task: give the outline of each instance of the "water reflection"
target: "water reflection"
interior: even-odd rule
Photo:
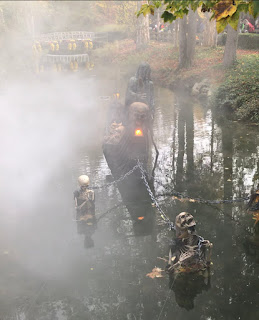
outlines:
[[[169,275],[169,288],[174,291],[175,295],[175,300],[179,307],[186,309],[188,311],[194,309],[194,301],[197,295],[201,294],[204,291],[208,291],[211,287],[211,279],[210,270],[205,275],[197,273],[191,274],[180,274],[175,277]]]
[[[152,235],[152,239],[155,239],[154,229],[155,217],[155,213],[154,209],[151,204],[151,200],[146,188],[142,181],[141,176],[139,171],[137,171],[120,183],[118,185],[118,189],[120,192],[123,201],[130,215],[133,222],[133,226],[134,234],[137,236]]]
[[[238,203],[219,205],[215,208],[194,202],[182,202],[175,199],[164,199],[163,206],[172,221],[180,211],[188,211],[194,215],[200,233],[214,244],[211,284],[206,279],[186,277],[175,282],[171,290],[168,289],[168,277],[151,280],[145,276],[156,266],[164,268],[164,262],[157,257],[166,257],[171,234],[160,222],[149,202],[147,193],[134,177],[126,183],[119,185],[119,190],[114,186],[96,190],[96,219],[108,209],[123,201],[125,206],[118,207],[100,220],[93,236],[95,247],[85,251],[82,245],[82,240],[76,233],[76,226],[71,217],[73,208],[71,195],[79,175],[87,173],[94,185],[103,185],[110,171],[102,155],[100,126],[92,129],[93,133],[82,148],[65,159],[64,164],[46,187],[45,196],[39,203],[40,210],[32,210],[31,218],[20,223],[9,221],[15,225],[15,240],[9,241],[4,228],[9,225],[2,219],[1,232],[1,259],[0,266],[2,274],[1,286],[0,315],[3,319],[50,319],[73,320],[94,319],[159,319],[211,319],[254,319],[258,318],[258,265],[255,258],[247,254],[243,245],[247,236],[251,236],[251,228],[254,222],[245,212],[244,203]],[[193,197],[201,197],[205,199],[219,199],[243,196],[258,184],[259,166],[258,129],[237,123],[218,123],[211,111],[194,104],[191,99],[175,96],[165,89],[158,89],[156,93],[157,108],[154,127],[154,136],[160,152],[154,183],[155,192],[172,189],[183,192]],[[32,241],[31,234],[32,226],[39,226],[37,236]],[[108,95],[114,88],[102,86],[102,95]],[[149,217],[138,223],[134,224],[139,216]],[[101,113],[100,108],[93,109],[91,113]],[[3,253],[8,242],[9,255]],[[85,113],[84,121],[90,115]]]
[[[173,160],[175,164],[172,168],[164,166],[163,159],[159,162],[160,176],[166,176],[170,178],[165,188],[183,192],[192,197],[200,197],[206,199],[229,199],[245,196],[256,182],[257,163],[258,159],[258,136],[253,128],[246,127],[247,146],[239,147],[243,137],[239,137],[241,128],[245,129],[241,124],[233,123],[217,123],[211,111],[193,104],[190,100],[182,97],[177,97],[179,105],[176,106],[176,128],[172,129]],[[187,211],[193,214],[200,222],[199,229],[204,230],[206,237],[215,244],[214,261],[214,279],[216,288],[208,296],[213,295],[215,300],[219,299],[224,307],[216,317],[210,308],[210,316],[216,319],[221,313],[225,316],[235,320],[235,316],[242,318],[246,312],[235,309],[235,315],[230,315],[236,305],[241,302],[240,296],[232,291],[233,282],[239,282],[240,287],[247,281],[240,274],[249,267],[242,246],[242,239],[250,231],[245,226],[252,225],[245,213],[244,202],[240,204],[228,204],[214,208],[194,203],[176,201],[171,203],[169,208],[172,218],[181,211]],[[258,305],[253,298],[253,286],[251,283],[251,293],[246,289],[247,298],[251,303],[248,318],[252,319]],[[258,267],[250,262],[250,267],[255,271]],[[167,149],[167,144],[160,144],[160,149]],[[175,110],[172,110],[172,120],[175,115]],[[254,281],[258,282],[258,277],[254,276]],[[241,161],[245,155],[247,161]],[[240,223],[233,223],[233,218]],[[179,302],[183,307],[185,302]],[[181,293],[181,289],[178,294],[177,298]],[[249,138],[252,134],[253,139]]]

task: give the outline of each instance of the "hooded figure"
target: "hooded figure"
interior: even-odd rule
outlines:
[[[151,111],[152,115],[154,115],[154,90],[153,83],[151,80],[151,69],[149,64],[145,62],[142,62],[139,66],[137,72],[135,76],[130,78],[128,86],[126,93],[125,103],[126,109],[127,110],[130,105],[135,102],[140,102],[144,103],[148,105]]]

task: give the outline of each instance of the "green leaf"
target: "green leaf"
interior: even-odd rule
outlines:
[[[159,9],[157,8],[161,7],[162,4],[161,1],[153,1],[155,8]]]
[[[259,12],[259,1],[254,0],[250,2],[249,5],[249,12],[255,19],[258,16]]]
[[[228,22],[233,29],[236,30],[237,30],[239,19],[239,12],[235,12],[235,14],[228,18]]]
[[[183,13],[187,15],[189,12],[189,11],[186,7],[184,10],[183,8]]]
[[[154,6],[151,6],[150,9],[150,14],[153,15],[154,15],[154,8],[155,10]]]
[[[247,2],[246,4],[242,3],[243,4],[238,4],[237,11],[239,12],[243,12],[247,13],[248,11],[249,4]]]
[[[145,17],[148,14],[154,15],[154,6],[152,5],[146,4],[144,4],[140,7],[142,8],[138,11],[140,12],[137,12],[137,17],[139,17],[142,13]]]
[[[184,16],[185,15],[182,9],[179,10],[175,12],[174,13],[177,18],[181,18],[181,20]]]
[[[218,34],[219,33],[223,32],[226,27],[228,23],[228,18],[223,18],[218,21],[216,21],[216,26]]]
[[[176,20],[177,17],[173,14],[167,11],[164,11],[161,17],[162,19],[163,17],[164,22],[169,22],[167,21],[172,22],[175,20]]]
[[[194,11],[196,11],[201,4],[201,1],[192,1],[190,5],[191,5],[191,9]]]
[[[211,20],[215,19],[215,12],[213,12],[209,20],[211,21]]]

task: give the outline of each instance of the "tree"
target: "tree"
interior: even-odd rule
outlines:
[[[211,13],[207,12],[201,12],[201,8],[197,8],[199,9],[197,10],[199,15],[200,23],[204,25],[204,29],[202,31],[203,35],[202,40],[202,45],[205,46],[212,47],[216,47],[217,43],[217,37],[216,22],[215,20],[211,21]]]
[[[150,38],[149,29],[149,15],[147,14],[145,14],[143,18],[142,16],[137,22],[137,30],[136,45],[137,49],[139,49],[145,46],[149,43]],[[138,10],[142,9],[141,8],[141,3],[143,7],[143,5],[149,5],[147,4],[142,4],[145,1],[140,1],[142,2],[138,2]]]
[[[39,33],[40,31],[41,18],[49,14],[49,3],[46,1],[16,1],[18,2],[10,1],[4,1],[0,3],[0,9],[2,12],[2,19],[5,24],[5,31],[14,31],[18,33],[24,33],[33,37],[34,37],[35,33]]]
[[[259,13],[259,1],[253,0],[178,0],[163,0],[161,1],[151,1],[147,4],[142,5],[141,9],[138,11],[137,16],[150,14],[154,15],[155,10],[164,5],[165,9],[162,14],[161,18],[163,18],[165,22],[172,22],[178,18],[182,19],[188,14],[190,10],[196,11],[200,6],[202,12],[212,12],[211,19],[215,19],[216,23],[217,32],[220,33],[225,30],[228,24],[236,31],[238,27],[239,17],[241,12],[250,13],[255,19]],[[229,57],[224,59],[224,64],[228,66],[235,62],[236,55],[232,52],[227,52],[230,50],[230,46],[226,44],[225,50],[227,51],[224,57]],[[234,33],[230,28],[229,31],[229,43],[234,43],[236,45]]]
[[[238,38],[238,31],[233,29],[229,24],[227,27],[227,36],[224,53],[223,60],[223,65],[227,67],[231,66],[236,60],[236,53]]]
[[[187,68],[191,66],[193,61],[195,51],[196,37],[196,25],[197,23],[196,14],[194,11],[190,10],[190,14],[188,16],[184,16],[180,21],[179,38],[179,62],[178,69],[185,68]]]

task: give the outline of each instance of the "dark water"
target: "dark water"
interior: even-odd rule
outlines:
[[[73,214],[72,191],[77,188],[76,181],[80,174],[87,173],[93,185],[104,185],[110,171],[102,154],[101,141],[107,102],[98,95],[109,96],[116,90],[114,82],[109,79],[101,82],[94,80],[92,101],[88,109],[78,108],[74,117],[76,103],[89,103],[89,98],[84,92],[84,81],[72,84],[71,92],[77,92],[71,101],[67,100],[68,93],[53,87],[53,83],[46,85],[46,91],[66,100],[66,107],[57,103],[58,113],[48,106],[41,108],[40,120],[45,113],[55,118],[50,139],[41,141],[40,137],[35,144],[50,143],[56,136],[55,126],[60,132],[59,119],[70,119],[69,124],[60,127],[68,130],[69,135],[62,135],[51,150],[43,148],[34,173],[41,167],[45,177],[37,191],[37,182],[18,187],[22,194],[16,203],[16,194],[8,192],[2,203],[0,246],[0,320],[80,320],[119,319],[132,320],[175,319],[179,320],[196,319],[255,319],[259,318],[258,279],[258,255],[244,245],[252,235],[253,219],[245,212],[245,202],[212,206],[194,202],[183,202],[167,197],[159,197],[159,202],[172,221],[180,211],[190,211],[195,217],[199,234],[213,243],[211,286],[206,286],[207,280],[189,278],[170,284],[167,274],[162,278],[151,279],[145,275],[155,267],[165,268],[165,262],[159,258],[168,256],[168,245],[173,235],[161,222],[159,215],[152,210],[150,216],[154,223],[150,230],[140,227],[137,232],[131,214],[123,204],[101,218],[93,236],[94,248],[84,249],[83,236],[77,234]],[[210,110],[185,94],[175,94],[159,87],[156,92],[155,138],[160,154],[155,172],[155,192],[159,194],[173,190],[184,193],[192,198],[215,199],[239,198],[247,195],[258,182],[259,170],[258,127],[235,123],[218,124]],[[116,186],[96,190],[96,214],[98,218],[109,209],[123,201]],[[139,201],[131,205],[139,212],[146,210],[146,202]],[[30,146],[29,157],[35,156]],[[123,94],[126,83],[121,83]],[[60,156],[55,156],[56,147]],[[14,166],[19,158],[12,162]],[[52,164],[53,157],[57,161]]]

